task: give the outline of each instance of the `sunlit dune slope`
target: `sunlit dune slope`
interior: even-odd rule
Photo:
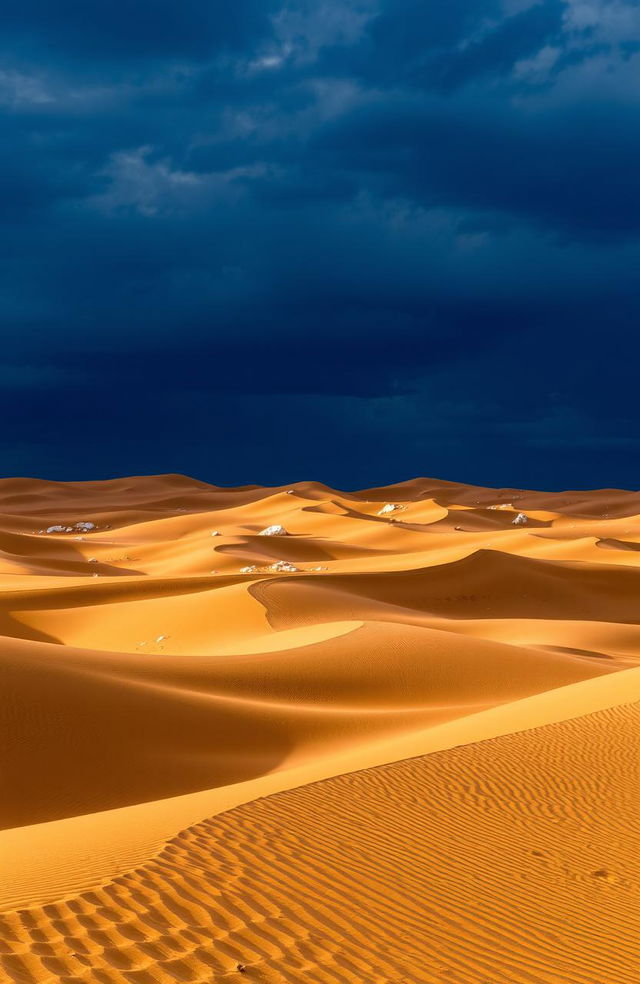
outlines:
[[[247,979],[264,982],[443,982],[510,984],[636,984],[640,953],[640,904],[636,868],[640,839],[637,835],[638,757],[634,750],[639,722],[638,704],[599,712],[571,721],[340,777],[263,799],[190,827],[171,839],[155,859],[80,895],[0,917],[5,949],[0,960],[9,981],[227,981],[243,970]]]
[[[349,494],[310,481],[283,488],[219,489],[180,475],[65,484],[20,479],[0,481],[0,721],[3,763],[0,808],[0,906],[5,907],[5,970],[10,981],[221,981],[241,961],[255,980],[389,981],[558,982],[597,984],[631,980],[627,928],[612,928],[631,882],[622,841],[613,861],[597,861],[606,815],[613,830],[633,793],[631,735],[639,693],[640,494],[615,490],[557,493],[483,489],[427,479]],[[593,832],[593,873],[572,866],[587,844],[575,824],[594,806],[608,759],[616,792]],[[587,921],[604,901],[612,906],[611,921],[587,942]],[[529,836],[549,852],[555,838],[564,839],[547,867],[523,845]],[[344,922],[350,909],[368,911],[346,944]],[[563,817],[556,823],[535,805],[552,797]],[[606,948],[621,947],[620,977],[612,976]],[[251,877],[256,885],[242,903],[236,893]],[[500,853],[501,864],[489,872],[489,851]],[[489,938],[500,958],[490,972]],[[565,931],[575,914],[575,940]],[[395,939],[397,955],[382,958]]]
[[[499,703],[609,671],[619,660],[597,660],[572,653],[527,649],[409,625],[371,622],[338,635],[341,623],[333,623],[335,635],[324,641],[303,645],[274,652],[212,657],[103,654],[68,649],[54,659],[44,644],[12,644],[2,655],[7,691],[20,692],[26,702],[18,723],[31,732],[26,742],[10,731],[5,737],[10,795],[2,805],[3,826],[15,826],[91,812],[240,781],[380,736],[408,732]]]

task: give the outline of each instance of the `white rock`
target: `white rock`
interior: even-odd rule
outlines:
[[[402,510],[404,507],[399,504],[387,504],[380,509],[378,513],[379,516],[383,516],[392,514],[393,512]]]
[[[247,574],[256,572],[257,569],[255,565],[250,565],[242,568],[241,567],[240,573]]]
[[[216,530],[215,530],[210,533],[210,536],[214,537],[219,536],[221,535],[220,531]]]
[[[259,535],[264,536],[269,536],[288,535],[287,530],[280,525],[272,525],[260,531]]]
[[[98,563],[98,559],[93,557],[89,558],[88,557],[88,562],[91,563]]]
[[[66,532],[67,528],[61,525],[54,525],[46,528],[46,533],[59,533]]]
[[[81,521],[83,522],[76,522],[74,525],[75,530],[87,532],[91,531],[97,528],[95,523],[91,522]]]
[[[276,562],[272,564],[270,569],[275,572],[299,572],[300,569],[286,561],[281,560]]]
[[[165,635],[161,635],[156,638],[156,643],[159,643],[169,637]]]
[[[524,525],[528,523],[528,518],[525,513],[519,512],[516,516],[512,521],[512,525]]]

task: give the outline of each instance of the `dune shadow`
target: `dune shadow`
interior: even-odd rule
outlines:
[[[612,538],[603,538],[596,541],[596,546],[605,549],[612,549],[624,551],[640,551],[640,543],[628,541],[624,541]]]
[[[611,567],[603,570],[595,566],[519,556],[496,550],[481,549],[450,563],[399,571],[325,573],[319,581],[300,573],[295,579],[276,579],[252,587],[252,592],[283,628],[295,617],[321,621],[342,617],[347,609],[351,618],[365,621],[379,617],[381,605],[392,605],[418,614],[458,620],[494,618],[544,618],[613,621],[633,625],[637,620],[637,598],[640,591],[640,570],[630,567]]]
[[[7,611],[0,611],[0,635],[9,638],[60,645],[64,645],[63,641],[57,637],[25,624],[18,620],[14,614]]]
[[[580,648],[552,645],[539,645],[536,648],[552,653],[565,654],[597,659],[612,660],[616,658],[607,653]]]

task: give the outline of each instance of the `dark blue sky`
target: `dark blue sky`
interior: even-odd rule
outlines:
[[[4,11],[0,55],[0,98],[4,152],[0,165],[3,473],[72,480],[177,470],[217,484],[280,483],[309,478],[350,489],[425,475],[482,484],[538,487],[639,486],[640,4],[626,0],[146,0],[109,4],[101,0],[23,0]]]

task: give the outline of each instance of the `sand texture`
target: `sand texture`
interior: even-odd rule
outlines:
[[[209,984],[220,981],[375,984],[634,984],[640,979],[640,748],[640,493],[612,490],[554,493],[485,489],[426,479],[350,494],[309,481],[282,488],[219,489],[179,475],[64,484],[22,479],[0,481],[0,653],[2,792],[0,799],[0,984]]]

